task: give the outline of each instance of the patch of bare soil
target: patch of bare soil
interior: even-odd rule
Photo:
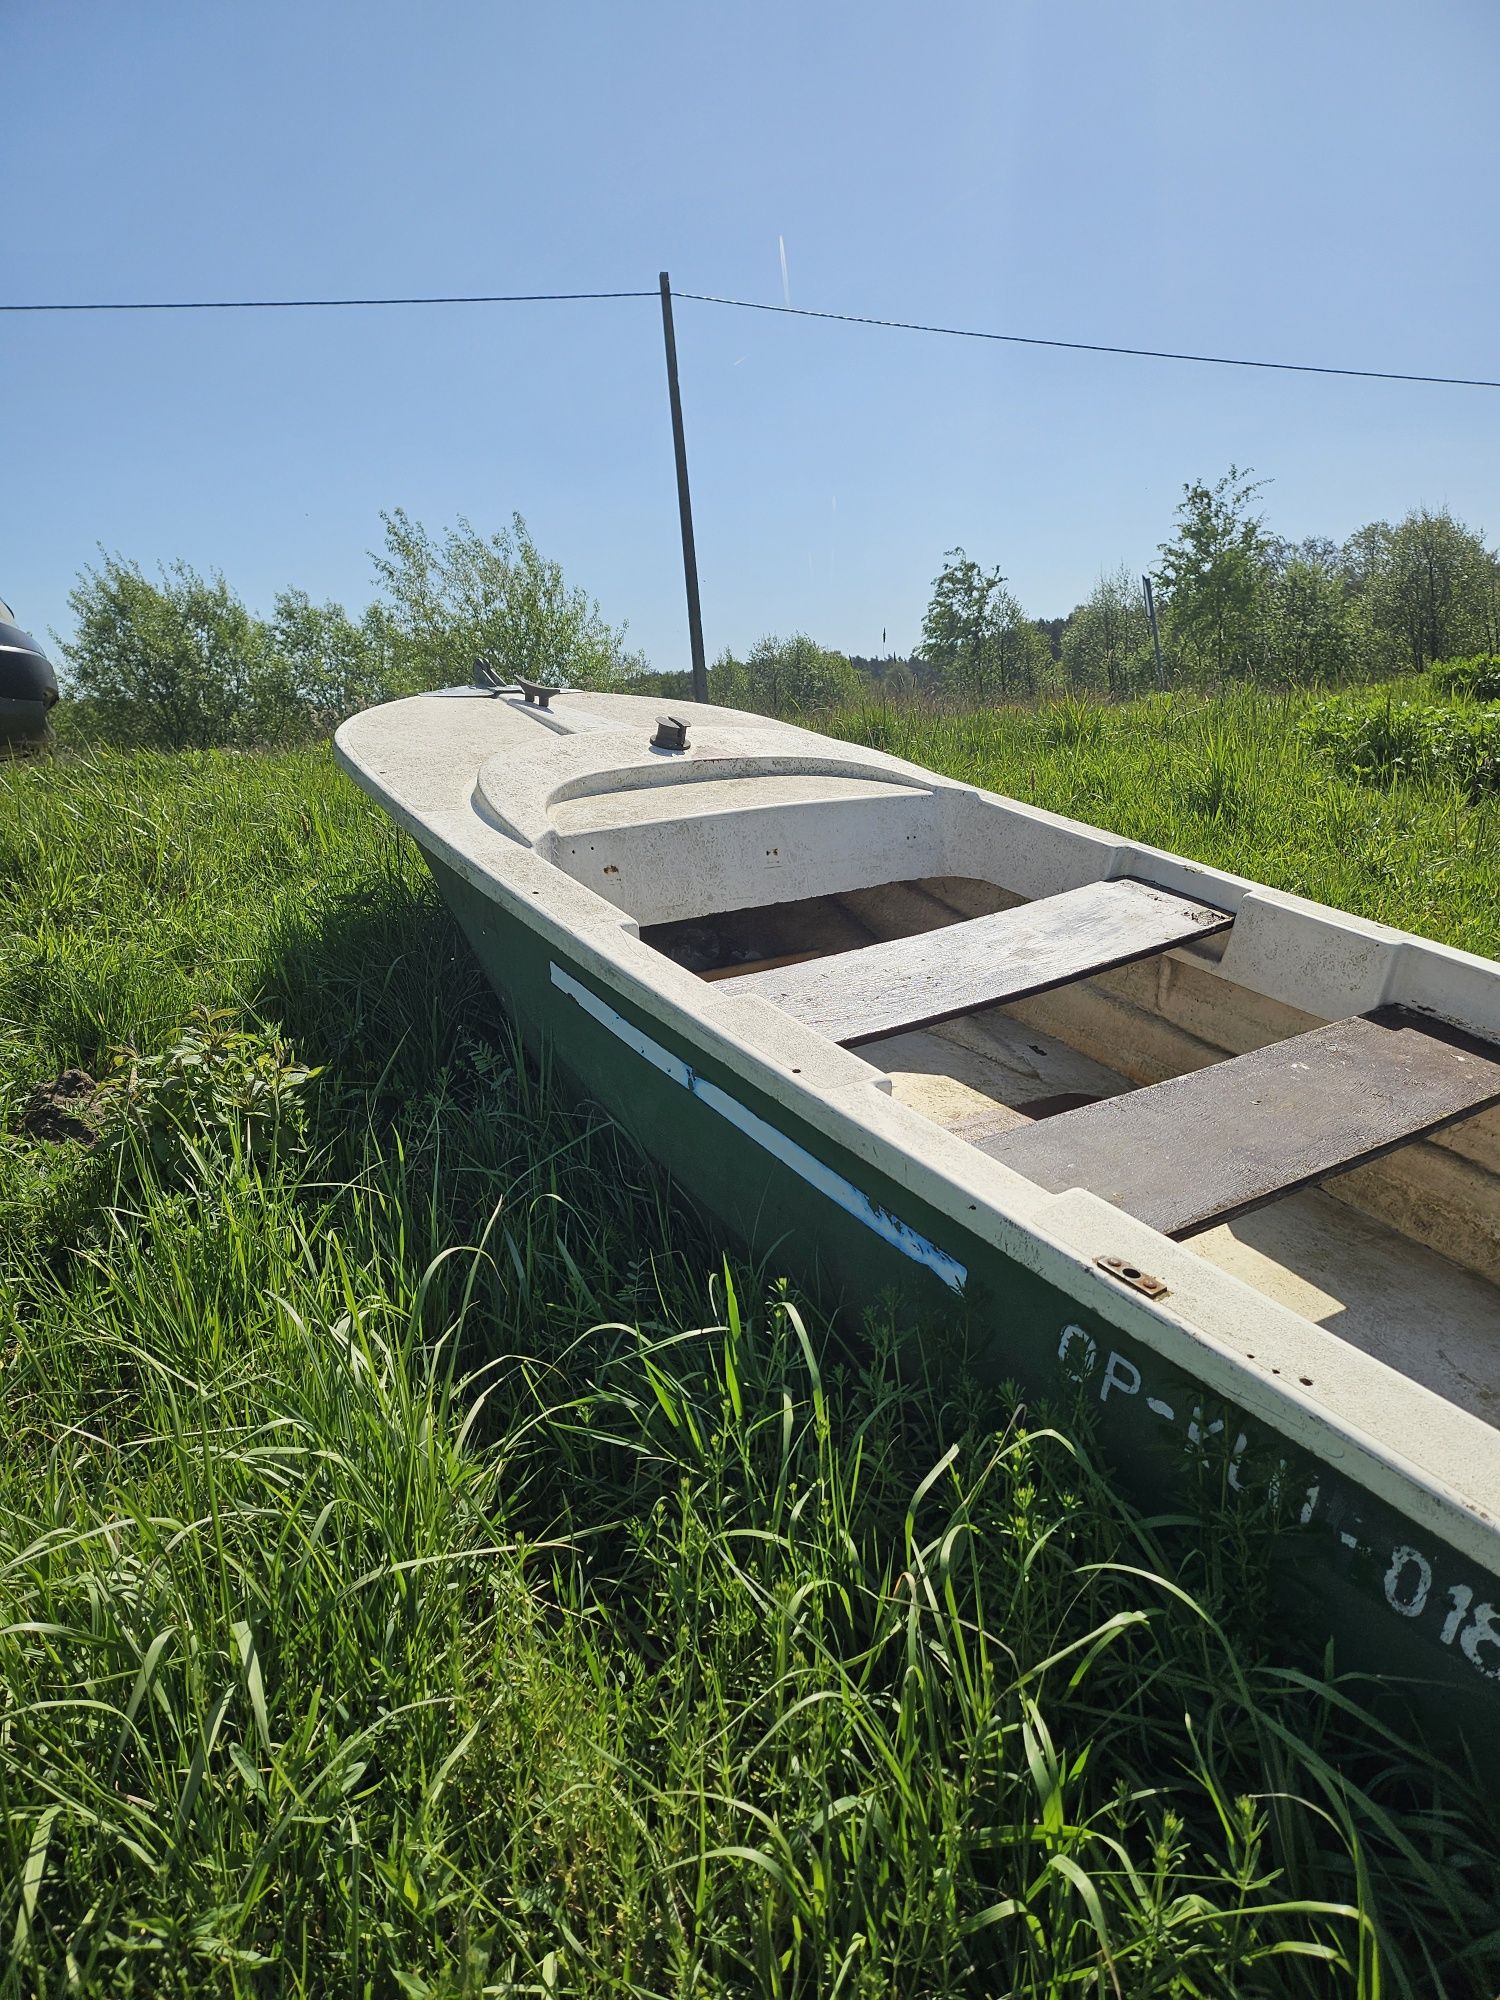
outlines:
[[[18,1119],[18,1130],[27,1137],[53,1144],[79,1143],[89,1148],[98,1137],[97,1126],[92,1117],[98,1085],[90,1075],[80,1069],[67,1069],[53,1080],[37,1085],[30,1094]]]

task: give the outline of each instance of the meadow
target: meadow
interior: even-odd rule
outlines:
[[[23,1994],[1358,1996],[1492,1995],[1500,1981],[1499,1809],[1471,1776],[1363,1712],[1360,1690],[1266,1615],[1270,1548],[1240,1523],[1151,1520],[1123,1505],[1073,1412],[1021,1410],[893,1317],[836,1318],[727,1243],[608,1124],[519,1048],[409,847],[317,748],[277,754],[101,752],[0,769],[0,1829],[0,1992]],[[867,704],[821,724],[1046,805],[1478,951],[1500,951],[1500,822],[1453,783],[1362,784],[1328,763],[1301,726],[1310,699],[1244,691],[1213,702],[1173,698],[968,715]]]

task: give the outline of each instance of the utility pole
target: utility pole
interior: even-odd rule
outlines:
[[[698,579],[670,287],[669,274],[663,270],[659,275],[666,362],[672,421],[691,652],[693,692],[694,700],[707,702],[708,692]]]
[[[1158,688],[1165,690],[1166,685],[1156,609],[1151,578],[1149,574],[1143,574],[1142,579],[1143,594],[1153,641]]]

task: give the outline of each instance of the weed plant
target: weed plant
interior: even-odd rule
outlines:
[[[1078,1424],[1020,1410],[889,1313],[838,1322],[726,1249],[610,1126],[524,1057],[407,847],[322,754],[114,756],[0,772],[0,1312],[6,1426],[0,1476],[0,1987],[9,1993],[159,1994],[1468,1995],[1495,1989],[1494,1812],[1462,1773],[1361,1716],[1357,1692],[1255,1631],[1269,1551],[1248,1533],[1148,1521],[1119,1502]],[[1139,834],[1280,856],[1293,887],[1352,882],[1386,914],[1473,943],[1486,938],[1484,848],[1453,858],[1448,800],[1406,801],[1407,862],[1384,882],[1350,846],[1353,820],[1390,803],[1352,786],[1303,799],[1300,844],[1282,787],[1309,768],[1284,711],[1263,702],[1204,714],[1164,703],[1081,723],[952,718],[901,748]],[[115,1082],[91,1103],[96,1143],[49,1145],[30,1134],[33,1089],[72,1066]]]
[[[1309,743],[1340,773],[1363,783],[1388,786],[1405,781],[1445,784],[1458,789],[1468,804],[1476,803],[1500,787],[1500,708],[1479,706],[1460,695],[1441,702],[1398,700],[1388,694],[1332,696],[1311,706],[1301,724]]]
[[[1492,652],[1435,663],[1429,672],[1433,688],[1442,698],[1465,697],[1482,702],[1500,701],[1500,654]]]

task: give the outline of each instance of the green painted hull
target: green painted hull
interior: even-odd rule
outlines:
[[[554,1061],[741,1242],[829,1297],[865,1302],[897,1293],[910,1299],[930,1330],[963,1332],[967,1354],[1029,1399],[1062,1410],[1080,1398],[1092,1408],[1098,1438],[1123,1489],[1153,1510],[1220,1500],[1274,1514],[1285,1538],[1276,1580],[1286,1609],[1308,1635],[1335,1639],[1335,1667],[1417,1685],[1405,1691],[1443,1728],[1457,1728],[1482,1762],[1500,1768],[1500,1570],[1484,1567],[1338,1469],[1260,1423],[1214,1401],[1199,1382],[1061,1288],[914,1196],[798,1118],[795,1110],[733,1075],[444,865],[428,857],[440,889],[531,1047],[548,1046]],[[830,1197],[824,1180],[860,1196]],[[961,1297],[943,1276],[964,1273]]]

